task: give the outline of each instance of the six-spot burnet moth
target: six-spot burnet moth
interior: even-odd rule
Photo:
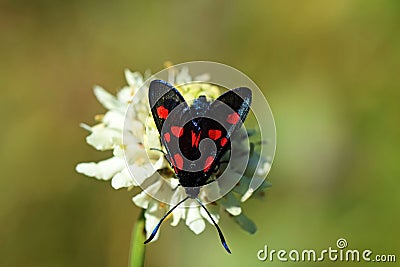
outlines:
[[[193,104],[189,106],[183,97],[173,85],[161,80],[153,80],[149,87],[149,102],[154,120],[160,135],[161,141],[166,150],[165,156],[174,170],[181,186],[185,188],[187,196],[173,207],[162,217],[150,236],[144,243],[150,242],[154,237],[164,219],[177,207],[189,198],[196,200],[206,212],[214,224],[217,230],[222,243],[227,252],[231,252],[219,227],[198,197],[200,187],[208,183],[212,173],[219,164],[221,158],[230,147],[232,139],[245,120],[250,108],[252,93],[249,88],[242,87],[227,91],[214,101],[208,101],[204,95],[194,100]],[[208,140],[203,147],[200,143],[204,140]]]

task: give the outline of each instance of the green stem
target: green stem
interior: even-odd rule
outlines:
[[[131,246],[130,255],[129,266],[132,267],[143,267],[144,265],[145,253],[145,248],[144,241],[146,240],[145,227],[145,216],[144,218],[145,209],[142,209],[141,213],[138,218],[134,226],[131,237]]]

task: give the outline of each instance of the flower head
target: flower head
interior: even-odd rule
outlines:
[[[162,150],[158,132],[150,112],[147,96],[140,88],[145,86],[145,81],[149,76],[148,72],[143,76],[139,73],[126,70],[125,75],[128,85],[122,88],[115,96],[98,86],[93,89],[98,100],[107,110],[106,114],[96,116],[97,124],[93,126],[82,124],[80,125],[91,133],[86,138],[87,143],[98,150],[113,150],[113,156],[97,163],[93,162],[79,163],[76,167],[77,172],[102,180],[111,180],[111,184],[114,189],[130,188],[139,186],[144,190],[132,198],[134,203],[145,210],[146,230],[148,237],[160,219],[171,207],[187,196],[182,187],[178,187],[178,182],[172,169],[162,153],[157,150]],[[210,202],[209,198],[220,190],[218,183],[212,183],[199,193],[199,198],[204,200],[213,219],[218,222],[220,217],[219,213],[222,209],[227,211],[242,228],[251,233],[257,231],[254,223],[244,215],[241,206],[242,202],[253,196],[259,197],[263,196],[265,188],[270,185],[264,180],[270,166],[270,160],[262,158],[253,148],[239,144],[239,149],[249,156],[248,158],[232,157],[231,164],[235,166],[247,159],[249,163],[239,182],[225,195],[220,199]],[[216,99],[221,93],[219,87],[206,83],[186,84],[193,81],[187,68],[183,68],[179,71],[170,70],[170,81],[175,84],[185,98],[189,100],[197,98],[201,95],[205,95],[209,99]],[[178,207],[172,214],[171,225],[176,226],[182,219],[194,233],[199,234],[206,228],[206,221],[212,224],[211,220],[204,210],[200,208],[194,200],[188,200],[187,207]],[[256,191],[251,188],[251,183],[258,180],[261,185]],[[194,80],[206,80],[207,74],[196,78]],[[212,179],[217,179],[219,174],[212,175]],[[125,131],[126,127],[130,131]],[[153,196],[157,196],[156,200]]]

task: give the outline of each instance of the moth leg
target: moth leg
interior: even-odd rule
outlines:
[[[162,150],[157,148],[156,148],[150,148],[150,150],[154,151],[158,151],[164,154],[165,156],[166,154],[167,153]]]

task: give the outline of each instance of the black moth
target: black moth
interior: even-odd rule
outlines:
[[[190,107],[183,97],[173,85],[161,80],[155,80],[150,83],[149,90],[149,102],[154,120],[160,135],[161,141],[166,150],[165,156],[173,168],[179,181],[180,185],[184,187],[187,197],[178,203],[162,217],[150,236],[144,243],[150,242],[154,237],[164,219],[178,206],[190,198],[196,200],[206,212],[216,227],[223,246],[227,252],[231,252],[219,227],[198,197],[200,187],[208,183],[212,173],[219,164],[221,158],[230,147],[230,141],[245,120],[250,108],[252,93],[249,88],[242,87],[230,90],[218,97],[216,101],[208,102],[205,96],[199,96]],[[205,147],[200,141],[207,140]],[[210,145],[210,139],[214,144]]]

